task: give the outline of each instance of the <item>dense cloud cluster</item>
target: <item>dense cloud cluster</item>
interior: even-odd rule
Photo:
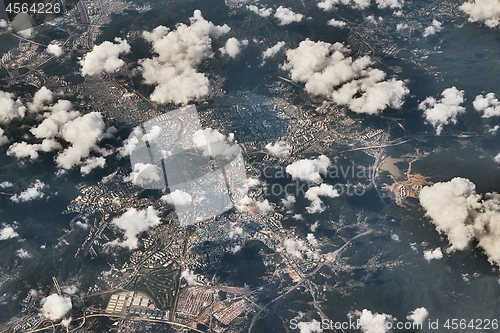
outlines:
[[[459,91],[456,87],[446,88],[441,94],[443,99],[437,100],[432,97],[427,97],[424,101],[419,104],[419,109],[424,111],[424,116],[428,123],[430,123],[435,129],[438,136],[441,133],[444,125],[447,125],[451,123],[456,124],[458,115],[463,113],[466,111],[462,104],[464,100],[464,90]]]
[[[364,9],[368,8],[371,4],[371,0],[322,0],[318,3],[318,7],[326,11],[332,10],[335,6],[339,4],[349,6],[353,8],[360,9]],[[404,0],[375,0],[377,7],[381,9],[386,8],[397,9],[395,8],[400,8],[404,5]]]
[[[160,224],[159,212],[150,205],[147,209],[138,211],[137,209],[133,208],[128,209],[124,214],[114,219],[110,222],[124,232],[123,242],[117,239],[106,244],[108,246],[115,246],[124,247],[133,250],[138,248],[139,244],[138,235],[143,232],[148,231],[152,228]]]
[[[14,101],[12,96],[8,97],[11,103],[18,104],[14,107],[22,110],[22,117],[27,109],[30,113],[42,113],[35,118],[42,121],[31,128],[30,132],[38,143],[29,143],[25,141],[11,143],[7,151],[7,155],[34,160],[39,159],[39,152],[61,151],[55,158],[57,166],[61,169],[70,169],[75,166],[83,164],[81,170],[82,174],[88,174],[93,168],[105,166],[105,160],[101,157],[89,157],[92,151],[103,153],[97,144],[107,135],[104,131],[105,125],[100,112],[94,112],[81,116],[78,111],[74,111],[72,103],[67,100],[59,100],[50,107],[46,104],[53,101],[55,94],[45,87],[41,87],[35,94],[32,101],[28,105],[28,109],[23,105],[20,100]],[[67,144],[64,150],[62,143]],[[23,136],[27,140],[29,136]]]
[[[398,109],[402,107],[404,99],[409,92],[403,81],[394,79],[385,80],[386,74],[382,70],[371,68],[371,59],[368,55],[355,60],[348,56],[349,49],[340,43],[332,44],[320,41],[315,42],[308,39],[301,42],[298,48],[287,51],[287,61],[282,68],[290,71],[292,81],[305,82],[305,90],[311,94],[323,96],[330,99],[340,105],[346,105],[353,111],[359,113],[376,114],[388,107]]]
[[[469,17],[469,22],[484,22],[486,26],[492,28],[496,27],[500,25],[500,0],[474,0],[463,3],[459,8],[466,13]]]
[[[437,183],[431,186],[424,187],[421,191],[419,197],[422,207],[426,210],[426,214],[435,225],[437,231],[446,235],[450,244],[448,251],[463,250],[467,248],[473,240],[477,241],[477,246],[482,249],[491,263],[500,266],[500,194],[494,192],[483,195],[476,193],[476,187],[470,180],[462,178],[455,178],[448,182]]]
[[[202,73],[197,72],[196,68],[203,60],[213,56],[211,38],[216,38],[228,33],[230,29],[227,25],[217,26],[211,22],[204,19],[200,11],[196,10],[190,20],[190,26],[180,23],[176,29],[171,31],[167,27],[159,26],[151,32],[144,32],[143,37],[152,44],[152,49],[158,55],[148,59],[140,60],[142,74],[146,84],[155,85],[155,91],[150,95],[151,100],[160,103],[167,103],[172,102],[178,104],[186,103],[193,99],[206,96],[209,92],[209,82],[207,77]]]
[[[119,38],[114,38],[117,44],[107,41],[106,41],[99,45],[94,46],[93,50],[85,55],[79,64],[82,66],[81,73],[83,76],[88,75],[96,75],[104,72],[109,73],[115,72],[125,64],[123,60],[119,59],[119,55],[130,53],[131,48],[127,41]]]

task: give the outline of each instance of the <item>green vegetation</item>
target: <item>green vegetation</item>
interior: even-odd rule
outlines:
[[[163,309],[161,310],[172,309],[176,295],[180,271],[171,265],[167,267],[149,270],[150,271],[142,270],[140,271],[144,273],[137,276],[133,285],[135,290],[138,290],[146,293],[152,298],[158,308]]]

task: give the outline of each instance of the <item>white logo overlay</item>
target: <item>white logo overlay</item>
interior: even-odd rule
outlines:
[[[209,219],[225,212],[232,208],[233,204],[241,200],[248,192],[245,166],[239,145],[233,142],[232,134],[227,137],[211,129],[202,129],[196,106],[190,105],[169,112],[147,121],[133,131],[128,138],[130,142],[134,142],[137,146],[130,155],[135,184],[148,189],[170,189],[170,194],[164,196],[166,202],[174,205],[181,225],[186,226]]]

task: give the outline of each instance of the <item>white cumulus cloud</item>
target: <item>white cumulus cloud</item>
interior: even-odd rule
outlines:
[[[424,251],[424,258],[429,262],[432,260],[438,260],[443,258],[443,254],[440,247],[439,249],[439,247],[433,250],[428,250]]]
[[[346,22],[334,19],[330,19],[327,23],[327,25],[333,26],[336,27],[341,28],[346,26]]]
[[[256,14],[262,17],[269,17],[272,13],[272,9],[263,7],[264,8],[258,8],[257,6],[253,5],[247,5],[246,8]]]
[[[286,167],[286,172],[291,175],[293,179],[300,179],[300,180],[318,183],[322,181],[321,174],[326,175],[327,169],[331,164],[330,159],[323,155],[322,155],[315,159],[304,159],[294,162]]]
[[[19,236],[18,234],[12,226],[8,225],[4,225],[0,230],[0,240],[4,240],[14,238]]]
[[[64,51],[61,46],[57,44],[52,43],[48,45],[46,50],[47,52],[48,53],[53,55],[57,57],[59,57],[64,54]]]
[[[144,32],[143,37],[152,44],[152,49],[157,55],[152,58],[140,60],[141,70],[145,83],[155,86],[154,92],[150,95],[151,100],[160,103],[169,103],[184,104],[194,99],[206,96],[209,92],[209,82],[207,77],[202,73],[197,72],[196,68],[204,60],[213,56],[211,41],[212,37],[216,38],[229,32],[230,28],[226,25],[222,26],[216,26],[211,22],[204,19],[200,11],[196,10],[190,20],[190,26],[182,23],[173,31],[163,26],[159,26],[151,32]]]
[[[301,22],[304,16],[303,14],[293,12],[290,8],[282,7],[284,6],[279,6],[276,10],[274,17],[278,19],[279,21],[279,25],[286,25],[290,24],[294,22]]]
[[[107,41],[106,41],[99,45],[94,46],[93,50],[85,55],[79,64],[82,66],[81,73],[83,76],[88,75],[96,75],[104,72],[109,73],[113,73],[122,67],[125,63],[123,60],[118,58],[120,54],[125,54],[130,53],[131,48],[127,41],[119,38],[114,38],[117,44]]]
[[[474,108],[479,112],[483,112],[483,118],[489,118],[497,116],[500,116],[500,102],[495,96],[495,94],[490,92],[484,96],[482,95],[477,95],[473,103]]]
[[[439,32],[442,30],[442,26],[440,22],[434,19],[432,23],[433,24],[429,26],[424,30],[423,37],[427,37],[431,35],[433,35],[437,32]]]
[[[65,296],[61,296],[57,294],[51,294],[51,295],[42,299],[40,303],[42,307],[40,311],[43,316],[51,320],[55,321],[63,318],[72,308],[71,298]]]
[[[30,185],[27,189],[19,194],[14,195],[10,197],[11,201],[18,203],[21,202],[25,202],[45,197],[43,191],[46,187],[45,183],[37,179],[34,183]]]
[[[15,94],[6,92],[0,90],[0,123],[8,124],[12,120],[18,118],[23,118],[26,112],[26,108],[20,99],[16,99]]]
[[[197,278],[196,274],[192,273],[194,272],[188,269],[185,269],[185,270],[181,272],[181,278],[186,280],[186,281],[190,286],[198,284],[197,283]]]
[[[500,0],[474,0],[472,1],[468,1],[463,3],[459,8],[466,13],[469,17],[469,22],[484,22],[486,26],[492,28],[496,27],[500,25]]]
[[[300,43],[298,48],[287,51],[287,62],[283,65],[283,69],[288,70],[293,81],[304,82],[306,91],[312,94],[326,97],[339,105],[346,105],[353,111],[359,113],[376,114],[388,107],[398,109],[402,107],[404,99],[410,92],[403,81],[394,79],[385,80],[386,76],[384,71],[370,67],[372,62],[370,56],[365,56],[354,60],[349,56],[345,56],[350,50],[340,43],[332,44],[320,41],[316,42],[306,39]]]
[[[137,209],[133,208],[128,209],[124,214],[114,219],[110,222],[124,232],[123,241],[117,239],[105,244],[108,246],[116,246],[128,248],[129,250],[137,249],[139,245],[138,235],[143,232],[148,231],[152,228],[160,224],[160,219],[158,216],[158,211],[151,206],[150,205],[147,209],[138,211]]]
[[[311,201],[311,203],[306,209],[309,214],[318,213],[324,212],[325,208],[322,201],[319,197],[324,196],[331,198],[339,197],[340,195],[336,189],[334,189],[332,185],[326,184],[322,184],[319,186],[312,187],[307,190],[304,197]]]
[[[190,194],[180,190],[176,189],[176,190],[168,194],[161,197],[161,200],[174,205],[187,205],[191,204],[192,200],[192,196]]]
[[[420,324],[424,322],[424,321],[428,316],[429,314],[426,308],[424,307],[420,307],[411,312],[410,313],[407,317],[407,319],[412,321],[412,322],[416,324]]]
[[[500,194],[495,192],[482,195],[477,193],[475,185],[470,180],[457,177],[448,182],[442,182],[422,188],[419,197],[420,203],[435,226],[437,231],[446,235],[450,245],[448,252],[466,249],[475,239],[478,248],[482,250],[492,264],[500,265]]]
[[[286,45],[284,41],[279,41],[281,42],[278,42],[274,45],[266,49],[262,54],[262,58],[265,59],[273,57]]]
[[[389,328],[391,323],[396,320],[393,316],[383,313],[382,314],[376,313],[372,313],[370,310],[364,309],[361,311],[355,311],[349,315],[359,317],[360,328],[362,333],[386,333],[390,332]]]
[[[265,147],[269,152],[271,154],[274,156],[279,157],[286,157],[290,155],[290,151],[291,147],[286,143],[282,141],[278,141],[273,144],[272,143],[268,143]]]
[[[436,130],[437,136],[441,133],[444,125],[447,125],[451,123],[456,124],[458,115],[463,113],[466,111],[462,104],[464,100],[464,90],[459,91],[455,86],[445,89],[441,94],[443,99],[437,100],[432,97],[427,97],[424,101],[419,104],[419,109],[424,111],[424,116],[428,123],[430,123]]]

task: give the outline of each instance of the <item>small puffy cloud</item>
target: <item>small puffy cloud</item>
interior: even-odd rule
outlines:
[[[494,157],[494,161],[497,163],[500,163],[500,153]]]
[[[500,25],[500,0],[474,0],[472,1],[468,1],[463,3],[459,8],[469,16],[468,20],[471,22],[484,22],[486,26],[492,28],[496,27]]]
[[[409,94],[409,90],[403,81],[394,79],[385,80],[387,74],[381,70],[371,68],[371,57],[365,56],[354,60],[345,54],[349,53],[349,49],[340,43],[332,44],[320,41],[316,42],[306,39],[300,43],[298,47],[287,51],[287,62],[283,65],[283,69],[288,70],[292,80],[305,83],[305,90],[309,93],[327,98],[339,105],[346,105],[355,113],[377,114],[388,107],[398,109],[402,107],[405,97]]]
[[[113,224],[124,232],[123,242],[117,239],[105,244],[108,246],[115,246],[124,247],[132,250],[137,249],[139,245],[137,236],[141,233],[147,231],[160,224],[160,219],[158,216],[158,210],[155,210],[151,205],[147,209],[138,211],[137,209],[133,208],[128,209],[123,215],[112,220],[111,224]]]
[[[8,188],[13,186],[14,185],[10,182],[8,181],[4,181],[0,183],[0,188]]]
[[[299,179],[305,181],[313,182],[317,183],[322,182],[321,174],[326,175],[327,169],[331,164],[330,159],[324,155],[320,155],[317,159],[304,159],[294,162],[286,167],[286,172],[291,175],[293,179]]]
[[[106,161],[104,157],[90,157],[85,160],[82,165],[80,169],[80,171],[82,175],[86,175],[90,173],[93,169],[98,168],[103,168],[105,165]]]
[[[273,143],[268,143],[265,147],[269,152],[271,154],[274,156],[279,157],[286,157],[290,155],[290,151],[291,147],[286,143],[282,141],[277,141],[276,143],[272,144]]]
[[[81,72],[82,76],[99,74],[104,72],[108,73],[112,73],[118,70],[126,63],[117,57],[121,54],[125,54],[130,53],[131,48],[127,41],[119,38],[115,38],[116,44],[106,41],[99,45],[94,46],[93,50],[84,56],[80,63],[82,67]]]
[[[202,151],[204,156],[232,158],[238,155],[240,151],[239,145],[232,143],[232,136],[227,137],[216,130],[209,128],[204,129],[196,131],[193,135],[193,144]]]
[[[141,186],[145,186],[152,183],[157,182],[161,180],[160,173],[160,169],[155,165],[148,163],[137,163],[133,165],[133,169],[130,175],[124,178],[124,181],[131,182],[135,185]]]
[[[424,307],[420,307],[411,312],[410,313],[407,317],[407,319],[418,325],[419,324],[423,323],[426,318],[427,318],[429,314],[426,308]]]
[[[321,327],[321,322],[318,321],[314,319],[310,322],[299,322],[296,326],[300,329],[299,333],[320,333],[324,331]]]
[[[409,25],[406,23],[398,23],[396,26],[396,30],[399,34],[400,33],[404,30],[409,28]]]
[[[105,125],[100,112],[92,112],[77,118],[66,123],[61,127],[60,136],[71,145],[56,156],[56,162],[59,167],[65,169],[69,169],[76,165],[80,165],[83,159],[89,156],[91,150],[96,148],[98,142],[102,139]]]
[[[8,225],[4,225],[0,230],[0,240],[4,240],[14,238],[19,236],[18,234],[12,226]]]
[[[0,19],[0,28],[7,28],[8,26],[8,22],[4,19]]]
[[[140,67],[145,83],[156,86],[150,97],[153,102],[166,103],[184,104],[194,99],[206,96],[209,92],[209,80],[203,73],[199,73],[196,69],[202,61],[213,56],[212,47],[212,37],[217,38],[229,32],[230,28],[226,25],[217,26],[203,18],[201,11],[196,10],[190,20],[190,26],[182,23],[177,25],[176,29],[171,31],[163,26],[159,26],[151,32],[144,32],[143,37],[152,44],[152,49],[157,55],[152,58],[139,60]]]
[[[176,190],[168,194],[161,197],[161,200],[170,204],[175,205],[187,205],[191,204],[192,200],[192,196],[190,194],[180,190],[176,189]]]
[[[327,23],[327,25],[333,26],[336,27],[341,28],[346,26],[346,22],[334,19],[330,19]]]
[[[282,7],[284,6],[279,6],[276,10],[274,17],[278,19],[279,21],[279,25],[286,25],[290,24],[294,22],[299,22],[303,20],[304,15],[297,13],[293,12],[290,8]]]
[[[40,311],[43,316],[48,319],[55,321],[63,318],[72,308],[71,298],[65,296],[61,296],[57,294],[53,294],[43,298],[40,303],[42,307]]]
[[[281,42],[278,42],[274,45],[266,49],[262,54],[262,58],[265,59],[273,57],[287,44],[283,41],[279,41]]]
[[[448,252],[459,250],[464,250],[475,240],[478,248],[482,250],[492,264],[500,265],[500,194],[495,192],[482,195],[477,193],[475,185],[470,180],[462,178],[455,178],[448,182],[442,182],[422,188],[419,197],[420,203],[435,226],[437,231],[446,235],[450,245]]]
[[[70,285],[62,288],[62,292],[68,295],[73,295],[77,293],[78,291],[78,287],[74,285]]]
[[[28,110],[31,112],[37,112],[43,109],[45,103],[47,102],[51,102],[53,99],[53,94],[49,89],[44,86],[43,85],[35,94],[32,103],[28,103]]]
[[[48,53],[53,55],[57,57],[59,57],[64,54],[64,51],[60,45],[51,43],[51,44],[48,45],[46,50],[47,52]]]
[[[186,269],[185,270],[181,272],[181,279],[185,279],[188,285],[192,286],[197,284],[197,278],[196,274],[193,273],[193,271]]]
[[[155,143],[156,143],[161,133],[162,129],[160,126],[154,125],[156,126],[152,126],[150,130],[147,133],[142,136],[142,141],[144,142]]]
[[[441,23],[438,21],[434,19],[432,23],[433,24],[429,26],[424,30],[423,37],[427,37],[431,35],[433,35],[437,32],[441,31],[442,29]]]
[[[324,196],[332,198],[339,197],[340,195],[336,189],[334,189],[332,185],[326,184],[322,184],[319,186],[312,187],[307,190],[304,197],[311,201],[311,203],[306,209],[309,214],[318,213],[324,212],[325,208],[322,201],[319,197]]]
[[[252,12],[262,17],[269,17],[272,13],[272,9],[263,7],[264,8],[258,8],[257,6],[253,5],[247,5],[246,8]]]
[[[261,184],[261,183],[258,179],[252,178],[248,178],[246,181],[246,183],[248,187],[248,188],[252,188],[257,186]]]
[[[387,323],[391,323],[396,320],[393,316],[383,313],[381,314],[377,313],[373,313],[366,309],[361,310],[363,311],[355,311],[349,315],[359,317],[359,327],[362,333],[386,333],[390,332],[389,328],[391,325]]]
[[[235,246],[231,249],[232,254],[233,253],[234,254],[238,253],[241,249],[241,246],[239,245],[237,245]]]
[[[134,128],[132,133],[129,137],[128,139],[124,140],[123,146],[118,149],[119,156],[121,157],[125,157],[131,155],[137,148],[139,144],[139,137],[143,137],[144,140],[144,138],[143,133],[140,127],[140,126]],[[148,137],[146,137],[147,141]]]
[[[85,230],[89,228],[90,226],[89,224],[84,222],[78,221],[74,224]]]
[[[484,96],[482,95],[477,95],[473,103],[475,110],[479,112],[483,112],[483,118],[490,118],[496,116],[500,116],[500,102],[495,96],[495,94],[490,92]]]
[[[26,112],[26,108],[20,99],[16,99],[14,94],[6,92],[0,90],[0,123],[8,124],[12,120],[18,118],[23,118]]]
[[[21,158],[28,157],[32,160],[36,160],[39,156],[38,151],[38,145],[35,145],[29,144],[23,141],[24,142],[18,142],[14,143],[9,147],[7,151],[7,155],[12,156],[14,156],[19,159]]]
[[[398,9],[402,7],[404,3],[404,0],[376,0],[376,5],[377,3],[378,8],[382,9],[385,8]]]
[[[296,200],[295,196],[291,195],[287,195],[285,199],[281,199],[281,202],[285,208],[290,209],[292,206],[296,201]]]
[[[419,104],[418,108],[424,111],[424,116],[428,123],[430,123],[436,130],[437,135],[440,135],[444,125],[447,125],[451,123],[456,124],[458,115],[463,113],[466,111],[462,104],[464,100],[464,90],[459,91],[455,86],[446,89],[441,93],[442,97],[441,101],[431,97],[427,97],[424,101]]]
[[[302,254],[301,251],[303,251],[307,250],[307,248],[302,240],[286,239],[283,244],[285,248],[286,252],[287,252],[291,255],[297,258],[302,258]]]
[[[16,255],[22,259],[27,259],[32,257],[32,255],[26,250],[21,248],[16,251]]]
[[[263,213],[267,213],[270,212],[274,210],[273,208],[267,199],[263,200],[265,201],[255,201],[255,204],[259,211]]]
[[[1,146],[10,142],[10,141],[6,135],[4,135],[4,131],[1,127],[0,130],[0,146]]]
[[[439,247],[433,250],[428,250],[424,251],[424,258],[429,262],[432,260],[438,260],[443,258],[443,254],[440,247],[439,249]]]
[[[234,59],[240,53],[242,48],[248,45],[248,40],[244,40],[240,41],[234,37],[230,37],[227,41],[224,47],[220,48],[219,50],[223,55],[227,55],[232,58]]]
[[[11,201],[18,203],[21,202],[25,202],[30,201],[36,199],[43,198],[44,196],[43,190],[47,187],[44,183],[37,179],[33,184],[24,191],[19,194],[14,195],[10,197]]]
[[[310,245],[314,247],[316,247],[320,244],[319,243],[315,237],[313,233],[308,233],[306,238]]]

